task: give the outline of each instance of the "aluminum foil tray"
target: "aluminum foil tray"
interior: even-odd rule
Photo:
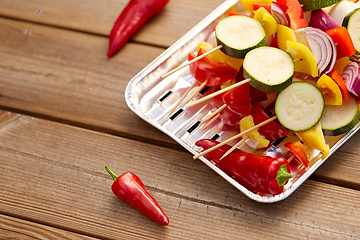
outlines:
[[[192,84],[195,80],[191,75],[187,66],[163,79],[160,77],[186,61],[189,52],[195,52],[197,47],[201,41],[206,40],[214,30],[218,20],[225,16],[226,12],[230,9],[238,11],[244,11],[238,0],[227,0],[206,17],[187,33],[129,81],[125,93],[125,97],[128,107],[141,118],[150,124],[168,135],[191,153],[196,155],[202,150],[193,144],[199,139],[210,138],[220,141],[225,140],[240,132],[222,131],[223,127],[222,123],[219,119],[213,123],[206,130],[201,132],[202,126],[198,126],[201,120],[214,111],[211,105],[207,103],[199,104],[187,109],[181,108],[176,109],[171,115],[169,113],[178,100],[183,94]],[[330,154],[325,157],[318,151],[313,151],[309,168],[299,168],[299,164],[294,161],[290,162],[292,173],[300,174],[300,177],[291,179],[285,186],[284,192],[276,196],[264,195],[260,195],[250,191],[244,187],[203,156],[199,158],[202,162],[212,169],[240,191],[250,198],[256,201],[266,203],[272,203],[285,199],[290,195],[328,158],[359,129],[360,122],[354,128],[347,133],[340,136],[332,137],[326,137],[326,141],[330,146]],[[289,134],[289,136],[280,143],[276,143],[260,154],[276,157],[283,156],[287,158],[290,156],[283,144],[288,141],[293,141],[297,137],[293,134]],[[203,91],[195,96],[194,100],[202,96],[210,93],[211,89],[207,91]],[[245,151],[252,152],[251,148],[243,147]]]

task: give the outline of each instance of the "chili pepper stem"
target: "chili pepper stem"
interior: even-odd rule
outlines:
[[[111,175],[114,180],[115,181],[119,176],[120,175],[116,175],[109,167],[105,166],[106,171]]]
[[[284,185],[288,179],[300,176],[301,175],[295,175],[288,172],[287,167],[284,163],[278,170],[276,178],[277,181],[279,186],[280,187]]]

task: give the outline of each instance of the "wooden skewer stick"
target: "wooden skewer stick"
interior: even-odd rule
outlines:
[[[221,160],[227,156],[237,148],[243,145],[244,143],[245,145],[245,143],[248,138],[246,135],[245,137],[236,144],[223,155],[219,160]]]
[[[204,123],[215,116],[217,114],[225,108],[227,107],[227,104],[223,104],[223,105],[211,114],[204,119],[202,121],[200,124],[200,125]]]
[[[187,95],[195,86],[197,82],[198,81],[194,81],[194,82],[187,90],[183,95],[177,102],[173,108],[171,110],[168,115],[169,116],[171,115],[180,104]]]
[[[185,108],[188,108],[195,105],[210,99],[218,95],[228,91],[232,89],[242,85],[251,81],[251,79],[250,78],[242,81],[229,86],[225,88],[208,95],[197,100],[186,105]]]
[[[187,62],[184,64],[182,64],[174,69],[163,75],[160,77],[163,79],[175,72],[195,62],[218,50],[222,48],[222,45],[220,45],[216,47],[201,55],[197,57],[192,60]]]
[[[289,163],[295,158],[294,155],[291,155],[288,160]]]
[[[230,138],[225,141],[218,144],[217,145],[202,152],[197,155],[193,156],[193,159],[196,159],[218,148],[240,137],[246,134],[247,134],[252,131],[259,128],[264,125],[265,125],[270,122],[276,119],[278,117],[276,116],[273,117],[262,122],[258,124],[253,127],[246,130]]]
[[[206,85],[208,81],[207,80],[205,81],[201,84],[197,90],[197,91],[194,92],[184,103],[184,105],[188,103],[191,99],[195,97],[195,95],[199,93]]]
[[[216,119],[220,117],[220,113],[218,113],[215,117],[210,120],[201,130],[200,133],[210,126]]]

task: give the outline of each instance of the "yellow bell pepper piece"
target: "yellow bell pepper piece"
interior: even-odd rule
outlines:
[[[288,40],[293,42],[297,42],[297,39],[294,30],[293,30],[290,28],[280,24],[278,24],[277,27],[277,41],[278,45],[281,50],[286,51],[287,48],[286,43]]]
[[[349,63],[350,63],[350,58],[348,57],[345,57],[337,59],[333,68],[334,69],[341,75],[345,66]]]
[[[265,31],[266,35],[266,37],[268,37],[276,33],[277,31],[277,23],[273,16],[263,7],[262,7],[254,11],[254,16],[253,18],[259,21],[262,25]]]
[[[239,59],[231,57],[225,54],[220,50],[218,50],[208,55],[209,57],[218,62],[223,63],[227,63],[232,67],[238,70],[239,71],[243,63],[243,59]],[[198,45],[197,51],[199,51],[200,48],[202,48],[207,51],[208,51],[214,48],[210,43],[203,41]]]
[[[261,136],[259,132],[256,130],[254,130],[249,133],[244,136],[246,136],[250,139],[245,142],[249,145],[249,146],[255,149],[260,149],[268,146],[270,142],[270,141]],[[242,132],[255,126],[254,122],[253,121],[253,117],[250,115],[245,117],[240,120],[240,128],[241,132]]]
[[[320,120],[315,126],[307,130],[299,132],[296,132],[296,135],[308,146],[314,149],[316,149],[320,151],[326,155],[328,155],[330,150],[328,144],[326,144],[321,125]]]
[[[313,54],[308,47],[303,44],[287,40],[286,43],[286,51],[290,54],[294,61],[294,71],[296,72],[305,73],[310,75],[313,77],[317,77],[318,75],[318,69],[317,64],[315,58]]]
[[[317,84],[317,86],[321,91],[323,95],[325,101],[325,105],[342,105],[342,95],[341,91],[339,87],[334,81],[333,79],[325,74],[324,74],[318,79]]]
[[[257,3],[266,4],[271,4],[272,0],[240,0],[240,1],[244,8],[247,12],[253,13],[254,9],[253,8],[253,3]]]

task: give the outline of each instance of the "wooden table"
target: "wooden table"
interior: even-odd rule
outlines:
[[[167,136],[142,120],[127,107],[124,97],[125,86],[131,78],[220,4],[222,0],[171,0],[164,11],[145,25],[118,54],[111,58],[107,59],[108,35],[115,20],[128,1],[122,0],[0,0],[0,238],[13,239],[242,239],[360,239],[360,158],[359,154],[360,134],[354,136],[322,165],[294,194],[281,202],[270,204],[258,203],[248,198],[201,162],[192,159],[192,155]],[[166,227],[156,223],[113,195],[110,188],[112,181],[103,166],[108,165],[119,174],[130,170],[139,176],[170,218],[170,224]]]

